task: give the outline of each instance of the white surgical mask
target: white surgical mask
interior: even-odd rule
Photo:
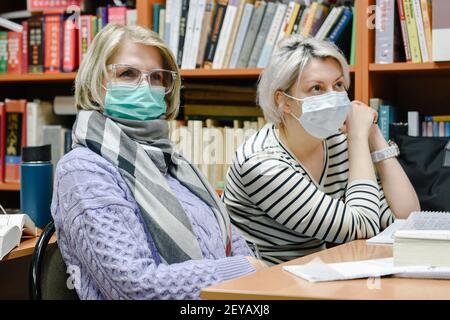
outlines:
[[[295,100],[302,102],[302,114],[299,118],[291,113],[294,118],[300,122],[300,123],[307,132],[318,139],[324,139],[339,132],[339,130],[343,125],[348,113],[352,106],[351,102],[348,97],[347,92],[343,91],[342,92],[332,91],[321,95],[307,97],[302,99],[293,97],[284,92],[285,95]]]

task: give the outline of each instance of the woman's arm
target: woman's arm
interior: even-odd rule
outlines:
[[[244,255],[212,260],[187,261],[171,265],[157,264],[153,257],[140,215],[133,203],[126,200],[124,189],[120,187],[116,177],[95,163],[84,160],[76,160],[59,165],[56,179],[58,201],[59,205],[52,214],[63,215],[62,224],[57,228],[63,228],[68,237],[69,250],[80,260],[83,268],[105,297],[109,299],[198,299],[201,288],[230,279],[255,271]]]
[[[390,158],[377,163],[376,167],[380,177],[385,196],[391,210],[397,218],[403,219],[407,218],[412,211],[420,211],[420,204],[416,193],[406,174],[396,158]],[[370,150],[372,151],[380,150],[389,147],[378,126],[374,124],[371,129],[369,140]]]

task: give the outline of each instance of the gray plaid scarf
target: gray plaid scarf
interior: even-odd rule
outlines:
[[[186,213],[164,178],[165,174],[169,173],[192,192],[205,202],[213,210],[220,227],[227,256],[231,254],[231,227],[228,214],[215,191],[201,173],[181,155],[173,150],[173,146],[168,137],[168,124],[166,120],[134,121],[108,117],[97,111],[87,111],[83,110],[78,113],[73,129],[73,147],[86,147],[103,157],[117,168],[132,192],[139,207],[146,226],[151,234],[163,262],[170,264],[191,260],[204,259],[198,242]]]

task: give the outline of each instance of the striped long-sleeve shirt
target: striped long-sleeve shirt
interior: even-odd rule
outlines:
[[[230,214],[232,223],[237,226],[248,242],[256,244],[263,259],[270,263],[280,263],[324,249],[327,242],[342,243],[356,239],[372,237],[393,222],[394,217],[385,198],[380,182],[376,183],[370,180],[360,180],[348,181],[349,167],[346,135],[336,134],[324,140],[324,168],[319,181],[315,181],[308,172],[279,139],[278,131],[273,124],[269,123],[238,148],[227,175],[227,181],[222,198]]]

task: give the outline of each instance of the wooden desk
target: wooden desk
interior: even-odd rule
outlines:
[[[28,239],[22,241],[19,246],[14,249],[1,260],[0,259],[0,263],[6,261],[26,256],[31,255],[34,251],[35,246],[39,238],[39,236],[36,237]],[[55,243],[57,238],[55,233],[50,239],[49,244]]]
[[[312,283],[295,276],[282,269],[283,265],[303,264],[317,257],[328,263],[392,257],[392,246],[386,245],[366,245],[365,240],[358,240],[348,243],[279,265],[256,272],[246,276],[203,289],[200,296],[204,299],[315,299],[445,299],[450,299],[450,280],[405,279],[405,278],[384,277],[380,279],[362,279],[316,283]]]

